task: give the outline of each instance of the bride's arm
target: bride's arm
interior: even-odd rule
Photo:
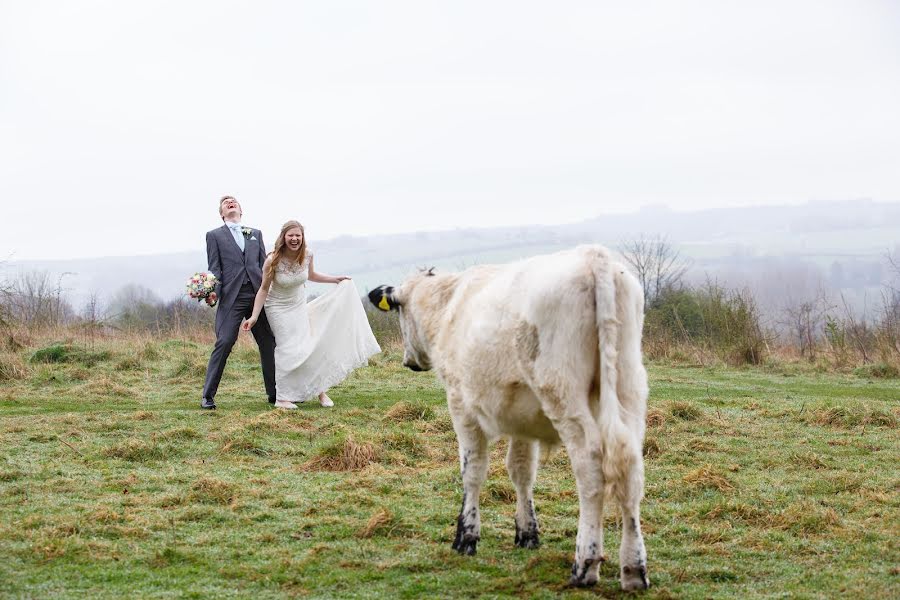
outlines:
[[[314,268],[314,257],[310,256],[309,264],[308,279],[310,281],[320,283],[339,283],[344,280],[352,279],[347,276],[332,276],[316,272]]]
[[[263,279],[255,298],[252,315],[243,323],[242,328],[245,331],[249,331],[256,323],[265,303],[272,280],[270,273],[270,265],[273,257],[268,256],[264,262],[262,269],[263,273]]]

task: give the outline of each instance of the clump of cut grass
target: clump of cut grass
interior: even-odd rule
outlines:
[[[651,409],[647,412],[646,421],[647,427],[662,427],[665,423],[666,420],[665,413],[659,409]]]
[[[191,427],[176,427],[176,428],[165,430],[154,434],[155,439],[168,440],[183,440],[196,439],[200,437],[200,433]]]
[[[791,464],[814,470],[828,468],[828,466],[819,455],[813,452],[807,452],[803,453],[795,453],[791,455],[790,460]]]
[[[647,437],[644,441],[643,452],[643,456],[647,458],[652,458],[660,455],[662,451],[658,442],[656,438],[652,437]]]
[[[137,462],[146,462],[165,459],[170,455],[169,449],[160,445],[135,438],[129,438],[123,442],[107,448],[102,452],[103,456]]]
[[[876,409],[869,411],[863,421],[863,425],[872,425],[893,428],[897,426],[898,422],[897,418],[892,414],[888,412]]]
[[[716,449],[715,444],[711,441],[700,438],[694,438],[689,441],[687,445],[689,449],[696,451],[711,451]]]
[[[669,412],[673,417],[684,421],[695,420],[702,416],[702,410],[689,402],[680,401],[676,401],[669,404]]]
[[[175,363],[171,373],[171,377],[182,377],[199,378],[205,375],[207,366],[206,361],[198,357],[189,355],[182,355]]]
[[[275,433],[306,432],[316,429],[312,418],[300,415],[294,414],[290,412],[277,410],[278,411],[267,411],[253,418],[248,422],[244,424],[245,431],[253,433]]]
[[[22,478],[25,474],[21,471],[17,469],[6,470],[0,471],[0,482],[10,482]]]
[[[840,517],[834,509],[819,504],[811,500],[803,499],[790,505],[773,519],[776,527],[797,533],[806,534],[824,533],[840,524]]]
[[[417,436],[404,432],[394,432],[381,437],[380,442],[381,447],[389,451],[401,454],[403,459],[409,459],[416,461],[428,457],[428,449]],[[407,460],[394,461],[406,464]]]
[[[4,352],[0,354],[0,381],[13,381],[25,379],[30,375],[30,371],[17,354]]]
[[[431,430],[440,433],[454,432],[453,423],[449,416],[439,416],[432,421],[428,421],[428,425]]]
[[[81,388],[82,391],[94,395],[116,397],[127,397],[132,394],[131,390],[120,384],[113,378],[104,376],[90,381]]]
[[[411,403],[402,401],[393,405],[384,415],[384,419],[389,421],[398,422],[414,421],[418,420],[429,421],[433,419],[435,415],[433,408],[427,404],[421,403]]]
[[[767,524],[770,520],[770,514],[761,509],[745,503],[732,500],[728,500],[723,502],[719,502],[706,511],[701,511],[701,515],[704,519],[713,520],[726,519],[748,525],[758,526]]]
[[[385,533],[395,521],[394,515],[390,511],[385,508],[381,507],[372,514],[365,526],[360,529],[356,532],[356,537],[365,539],[373,537],[378,533]]]
[[[720,474],[710,465],[706,465],[688,473],[683,477],[683,481],[697,488],[715,489],[722,492],[729,491],[735,488],[730,481]]]
[[[236,486],[229,482],[213,477],[201,477],[191,485],[187,500],[208,504],[216,504],[227,505],[232,503],[236,497]]]
[[[262,446],[257,438],[253,436],[239,432],[234,432],[226,436],[222,448],[223,452],[246,454],[251,454],[259,456],[267,456],[270,452],[268,449]]]
[[[90,521],[96,523],[101,523],[106,524],[120,522],[123,520],[123,513],[106,506],[101,506],[93,511],[90,516]]]
[[[487,499],[490,501],[494,501],[502,503],[508,503],[515,502],[516,498],[516,491],[508,481],[498,480],[493,481],[489,481],[486,486],[487,492]]]
[[[874,409],[863,406],[851,406],[843,405],[817,409],[803,415],[800,419],[805,422],[823,426],[843,427],[870,426],[897,427],[897,418],[892,414],[880,409]]]
[[[301,471],[327,471],[338,472],[359,470],[377,461],[378,453],[374,445],[367,443],[356,443],[351,436],[321,448],[317,455],[299,467]]]

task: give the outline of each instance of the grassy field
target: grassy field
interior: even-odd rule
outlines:
[[[514,549],[514,493],[503,466],[503,442],[494,446],[491,472],[482,497],[482,540],[476,557],[459,557],[450,549],[461,494],[454,437],[441,390],[432,375],[404,371],[395,352],[379,356],[333,391],[334,410],[307,403],[295,412],[273,411],[265,401],[255,349],[243,340],[229,364],[214,413],[197,408],[208,347],[175,340],[98,344],[93,350],[24,348],[0,354],[0,597],[63,597],[482,597],[575,598],[618,597],[618,523],[608,516],[606,554],[599,586],[587,591],[566,588],[577,524],[577,496],[564,451],[541,468],[534,493],[543,536],[540,550]],[[900,443],[900,382],[778,368],[743,370],[652,365],[643,523],[652,585],[645,598],[900,598]]]

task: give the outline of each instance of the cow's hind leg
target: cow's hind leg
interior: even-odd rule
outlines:
[[[579,500],[579,516],[575,558],[570,579],[570,585],[581,587],[593,586],[597,581],[601,564],[605,559],[603,555],[603,515],[604,483],[601,468],[602,451],[599,428],[587,407],[587,400],[580,401],[570,398],[565,401],[547,402],[545,411],[550,417],[566,448],[574,472]]]
[[[479,501],[480,491],[487,474],[489,463],[487,438],[476,422],[466,420],[454,421],[458,440],[463,488],[462,508],[458,517],[456,535],[452,547],[461,554],[475,555],[480,535],[480,524]]]
[[[517,503],[515,518],[515,545],[522,548],[537,548],[539,544],[539,531],[533,503],[533,487],[537,466],[537,442],[514,439],[510,439],[506,460],[506,465],[512,482],[516,489]]]
[[[637,449],[633,449],[630,454],[622,458],[627,462],[623,470],[623,482],[615,487],[622,512],[622,539],[620,551],[621,588],[627,591],[649,588],[646,552],[640,526],[640,505],[643,487],[643,463],[641,454]]]
[[[579,518],[575,558],[569,584],[580,587],[592,586],[598,581],[600,565],[606,559],[603,555],[603,509],[604,489],[602,473],[599,467],[601,450],[599,444],[589,436],[583,443],[576,444],[566,443],[576,480],[579,498]],[[596,428],[593,423],[587,422],[586,428],[592,425]]]

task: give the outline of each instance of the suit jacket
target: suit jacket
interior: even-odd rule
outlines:
[[[242,252],[228,227],[224,225],[206,233],[208,264],[208,270],[214,274],[218,280],[217,291],[219,297],[218,314],[225,314],[234,302],[244,282],[249,279],[255,292],[259,290],[263,278],[262,267],[266,258],[266,253],[261,232],[256,229],[251,229],[251,236],[245,236],[245,248]]]

